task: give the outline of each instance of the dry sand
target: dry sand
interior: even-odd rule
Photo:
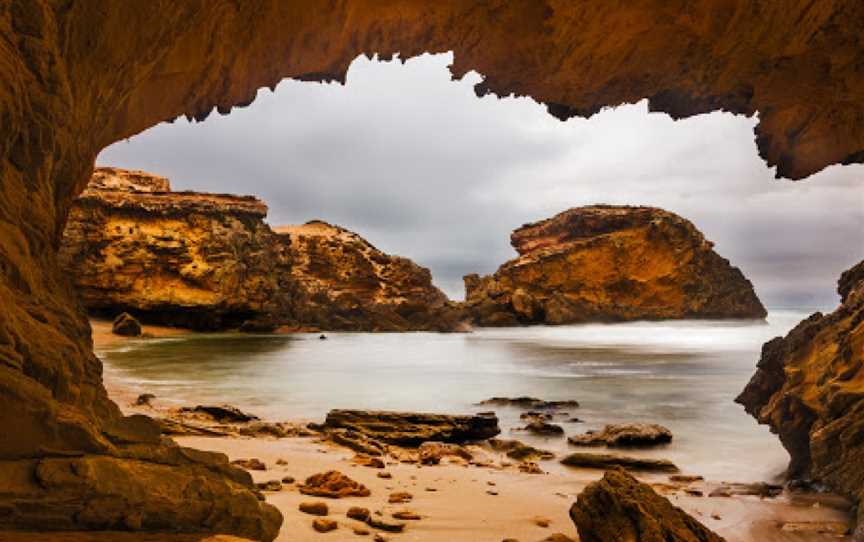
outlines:
[[[372,496],[337,499],[322,499],[299,494],[296,483],[284,485],[280,492],[266,492],[267,500],[281,510],[285,519],[278,541],[306,542],[371,540],[371,536],[354,535],[353,528],[364,526],[344,515],[350,506],[359,506],[382,512],[390,521],[392,512],[406,509],[418,513],[422,519],[408,522],[403,534],[382,533],[388,540],[410,542],[499,542],[507,537],[526,542],[538,542],[557,531],[578,540],[575,528],[568,515],[569,508],[585,485],[603,476],[601,471],[563,468],[555,463],[540,464],[551,471],[547,474],[526,474],[514,470],[450,464],[420,467],[413,464],[388,464],[385,470],[393,475],[391,479],[378,478],[378,470],[350,463],[353,452],[308,438],[243,438],[181,437],[176,439],[181,445],[224,453],[232,459],[258,458],[268,466],[267,471],[251,471],[256,483],[290,476],[301,482],[310,475],[332,469],[339,470],[370,488]],[[671,501],[732,542],[820,542],[847,540],[851,537],[814,532],[815,528],[849,523],[848,504],[834,496],[781,497],[770,499],[755,497],[696,497],[679,492],[667,495]],[[324,500],[330,506],[329,518],[338,521],[339,529],[323,534],[313,530],[312,522],[315,517],[298,511],[299,502]],[[130,402],[139,390],[119,389],[117,383],[107,380],[106,385],[110,395],[127,411],[133,411]],[[415,498],[405,505],[387,504],[389,493],[408,490]],[[94,326],[94,340],[99,345],[106,333],[103,325]],[[667,480],[665,476],[639,477],[651,483],[661,484]],[[537,518],[548,519],[548,527],[537,526]],[[148,327],[146,331],[155,334],[168,332]],[[710,481],[693,487],[710,488]],[[111,335],[110,341],[125,340]]]

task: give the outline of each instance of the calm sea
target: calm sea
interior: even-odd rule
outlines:
[[[388,409],[454,413],[469,413],[490,409],[475,404],[492,396],[530,395],[545,399],[577,399],[582,405],[568,413],[583,422],[559,421],[569,435],[600,427],[607,423],[630,421],[656,422],[667,426],[676,434],[672,445],[638,454],[673,459],[684,471],[701,474],[713,480],[748,481],[774,479],[784,471],[788,457],[776,438],[732,401],[750,379],[764,341],[786,332],[808,314],[801,311],[771,311],[767,321],[677,321],[486,329],[466,334],[405,333],[401,334],[327,333],[328,340],[319,340],[318,334],[278,335],[200,334],[170,338],[137,340],[99,351],[108,378],[141,391],[153,392],[164,404],[229,403],[272,420],[321,419],[332,408]],[[559,452],[569,449],[564,439],[534,438],[512,430],[519,426],[519,410],[498,408],[505,437],[518,438]]]

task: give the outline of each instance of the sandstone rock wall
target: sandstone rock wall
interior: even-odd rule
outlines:
[[[211,194],[171,192],[167,179],[140,172],[98,168],[90,186],[77,200],[70,214],[60,253],[61,264],[73,279],[87,309],[112,316],[127,310],[150,322],[204,329],[236,327],[249,320],[264,319],[286,312],[290,259],[279,238],[263,220],[267,212],[267,206],[256,198]]]
[[[338,330],[407,331],[413,330],[452,331],[461,327],[462,313],[432,282],[431,272],[408,259],[383,253],[357,234],[340,227],[320,221],[312,221],[303,225],[276,228],[282,235],[293,261],[291,277],[296,283],[297,296],[293,301],[293,317],[299,324]]]
[[[478,325],[559,324],[590,321],[679,318],[764,318],[766,314],[751,285],[741,272],[713,250],[712,245],[689,221],[664,210],[648,207],[593,206],[571,209],[544,221],[526,225],[513,232],[510,241],[520,256],[502,265],[491,277],[465,276],[467,310]]]
[[[116,455],[102,431],[122,418],[101,384],[101,364],[92,353],[89,327],[56,257],[66,217],[73,200],[89,181],[96,155],[105,146],[181,114],[202,120],[215,108],[222,113],[253,101],[258,88],[288,77],[307,80],[344,79],[349,64],[359,53],[411,56],[424,52],[455,51],[454,75],[459,76],[474,68],[486,76],[478,91],[529,95],[550,105],[552,114],[594,114],[601,107],[649,97],[651,109],[665,111],[677,118],[718,109],[761,116],[756,139],[760,154],[782,175],[800,179],[832,163],[864,161],[862,34],[864,4],[840,0],[797,1],[711,0],[703,2],[518,0],[478,3],[459,0],[332,0],[316,5],[271,0],[256,2],[209,0],[122,3],[9,0],[0,4],[0,195],[0,426],[17,438],[0,440],[0,460],[86,453]],[[151,488],[135,485],[143,501],[158,501]],[[213,529],[190,519],[178,529]]]
[[[845,494],[859,500],[864,497],[864,365],[864,261],[842,275],[838,288],[842,298],[841,305],[831,314],[815,313],[800,323],[784,337],[778,337],[764,344],[756,373],[737,399],[760,423],[766,424],[778,435],[791,457],[789,468],[790,477],[820,481]]]

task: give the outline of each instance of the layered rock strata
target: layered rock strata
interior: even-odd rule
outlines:
[[[237,327],[288,312],[290,259],[278,236],[263,222],[268,209],[263,202],[251,197],[171,191],[167,179],[138,171],[128,171],[115,168],[98,168],[89,187],[77,200],[70,213],[60,252],[61,264],[73,278],[84,305],[92,312],[112,315],[127,310],[148,322],[204,329]]]
[[[766,424],[776,433],[791,456],[788,473],[791,478],[816,480],[859,501],[864,497],[864,363],[864,260],[841,275],[837,290],[841,297],[841,305],[831,314],[815,313],[801,322],[784,337],[775,338],[765,344],[754,376],[736,400],[762,424]]]
[[[323,430],[347,430],[354,431],[374,440],[399,446],[416,447],[426,442],[433,441],[460,444],[473,441],[481,441],[497,436],[500,432],[497,418],[494,414],[472,415],[450,415],[404,412],[351,410],[331,410],[326,417]]]
[[[462,328],[462,311],[433,285],[430,271],[406,258],[386,254],[354,232],[317,220],[298,226],[287,226],[275,228],[282,236],[292,259],[291,278],[296,284],[297,297],[292,300],[293,318],[300,324],[330,330],[382,331],[452,331]]]
[[[465,277],[466,296],[465,307],[475,323],[482,326],[532,324],[562,324],[591,321],[682,318],[764,318],[766,313],[751,284],[739,270],[715,252],[712,244],[688,221],[670,212],[650,207],[622,207],[598,205],[567,210],[547,220],[525,225],[512,233],[510,242],[520,255],[501,266],[493,275],[482,277],[471,275]]]

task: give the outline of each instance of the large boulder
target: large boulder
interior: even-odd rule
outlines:
[[[761,423],[767,425],[777,434],[790,455],[789,477],[817,480],[858,501],[864,494],[864,397],[864,261],[842,275],[838,288],[841,298],[841,305],[831,314],[814,313],[801,322],[784,337],[774,338],[763,346],[756,373],[736,400]]]
[[[493,275],[482,277],[471,275],[465,277],[466,295],[465,308],[475,323],[484,326],[526,324],[562,324],[590,321],[681,318],[764,318],[766,313],[751,284],[739,270],[715,252],[712,244],[688,221],[670,212],[650,207],[619,207],[598,205],[567,210],[547,220],[525,225],[513,232],[510,242],[520,255],[501,266]]]
[[[489,439],[499,434],[498,418],[494,414],[472,415],[452,415],[404,412],[352,410],[342,410],[337,409],[329,412],[323,425],[324,429],[346,429],[355,431],[377,441],[408,447],[417,447],[425,442],[434,441],[458,444]]]
[[[570,509],[570,516],[577,528],[580,542],[723,542],[723,538],[711,531],[687,513],[671,504],[667,499],[659,495],[648,485],[640,482],[622,469],[607,471],[602,479],[587,485]]]

